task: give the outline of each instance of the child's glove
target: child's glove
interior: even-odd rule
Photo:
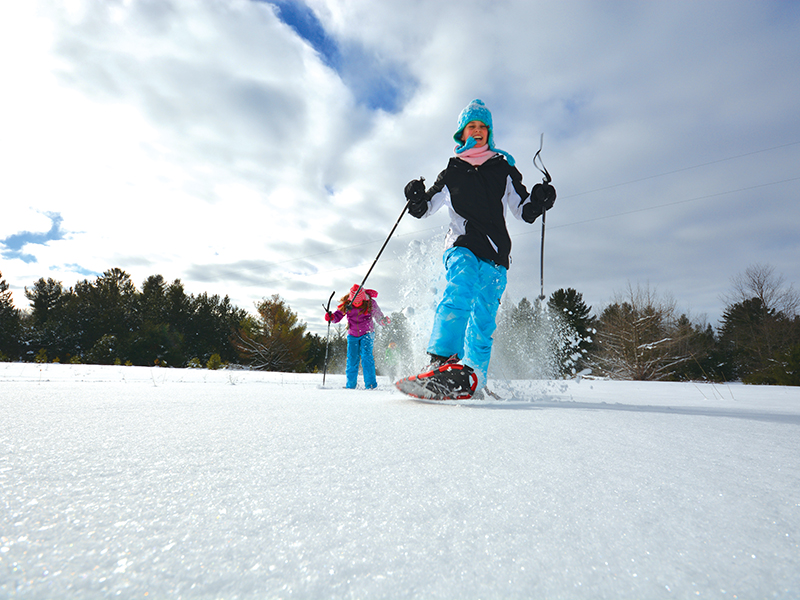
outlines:
[[[554,187],[546,183],[538,183],[533,188],[531,192],[531,201],[523,206],[522,215],[523,220],[529,223],[533,223],[545,210],[550,210],[554,205],[556,198],[556,191]]]
[[[427,199],[424,181],[422,178],[410,181],[404,188],[404,193],[407,200],[409,213],[415,218],[419,218],[423,216],[427,210]]]
[[[324,320],[327,322],[331,322],[333,319],[333,313],[332,313],[329,311],[325,313]]]
[[[381,320],[380,324],[383,326],[388,326],[391,322],[391,321],[389,317],[385,317]]]

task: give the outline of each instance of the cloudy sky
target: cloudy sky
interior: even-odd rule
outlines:
[[[572,286],[598,311],[629,286],[645,285],[676,300],[680,309],[717,325],[732,278],[752,264],[766,264],[800,288],[800,1],[607,2],[603,1],[449,0],[268,2],[252,0],[29,0],[0,6],[0,268],[19,307],[28,307],[22,290],[43,276],[62,281],[66,288],[116,266],[127,271],[138,287],[149,274],[183,281],[187,292],[226,295],[247,311],[261,298],[279,293],[314,332],[324,333],[321,303],[362,280],[402,210],[404,183],[422,175],[431,183],[450,157],[457,114],[472,98],[482,98],[493,112],[496,145],[514,155],[529,187],[542,178],[531,162],[544,132],[543,158],[559,194],[546,223],[545,293]],[[368,281],[387,311],[404,309],[403,289],[428,285],[431,261],[438,261],[448,218],[445,211],[422,221],[405,215]],[[507,298],[514,302],[539,295],[541,227],[510,220],[513,248]]]

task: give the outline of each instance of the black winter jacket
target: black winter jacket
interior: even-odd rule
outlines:
[[[451,158],[446,169],[439,174],[435,183],[427,192],[428,210],[421,217],[427,217],[435,213],[444,205],[448,204],[451,220],[450,229],[446,238],[446,247],[459,246],[467,248],[477,256],[508,268],[510,264],[511,240],[507,230],[505,218],[506,209],[510,209],[513,215],[521,220],[522,207],[530,195],[522,182],[522,174],[507,162],[502,155],[497,155],[477,167],[457,157]]]

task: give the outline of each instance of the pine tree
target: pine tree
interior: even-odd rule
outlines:
[[[29,290],[26,286],[24,292],[26,297],[30,302],[31,311],[25,334],[25,341],[31,358],[42,349],[52,357],[57,357],[64,360],[75,355],[76,337],[77,332],[71,327],[69,308],[72,300],[72,290],[65,290],[62,283],[51,278],[45,279],[40,277]]]
[[[2,274],[0,271],[0,360],[18,360],[20,352],[20,336],[22,331],[20,311],[14,306],[12,295],[8,283],[2,278]]]
[[[30,290],[25,286],[24,292],[26,297],[30,302],[31,308],[31,318],[34,326],[39,327],[43,326],[61,305],[63,301],[64,290],[61,282],[48,278],[47,280],[40,278],[32,287]]]
[[[135,324],[128,337],[126,356],[134,365],[167,365],[180,366],[186,363],[188,359],[185,352],[183,335],[169,322],[167,293],[167,285],[162,275],[152,275],[144,281],[141,292],[135,294],[133,305]]]
[[[93,282],[85,280],[76,284],[69,317],[71,330],[76,332],[78,342],[76,351],[88,356],[96,344],[100,344],[95,355],[102,356],[107,363],[107,355],[111,346],[123,362],[127,359],[128,350],[127,345],[129,334],[135,327],[134,301],[136,289],[128,273],[118,268],[114,268],[105,272]],[[115,344],[109,344],[110,335],[116,339]]]
[[[800,343],[800,331],[797,324],[800,295],[791,285],[787,286],[782,276],[776,275],[773,268],[766,265],[754,265],[747,268],[744,273],[732,278],[733,290],[729,297],[729,304],[723,314],[719,331],[719,345],[725,357],[725,368],[732,378],[738,378],[747,383],[774,384],[792,378],[792,348]],[[782,376],[781,365],[788,369]]]
[[[306,346],[306,352],[305,361],[307,372],[322,372],[324,368],[324,364],[326,349],[326,339],[316,334],[306,332],[305,336]]]
[[[562,288],[552,293],[548,301],[548,309],[553,317],[560,319],[564,326],[564,338],[558,352],[559,356],[558,360],[563,374],[567,375],[584,370],[588,365],[588,357],[595,347],[594,340],[596,319],[591,316],[591,307],[584,302],[582,294],[571,288]]]
[[[781,343],[781,330],[788,325],[785,315],[772,308],[767,307],[758,296],[727,307],[721,320],[720,343],[727,355],[734,378],[739,378],[745,381],[756,379],[762,383],[777,383],[767,375],[771,366],[770,362],[774,355],[787,347]]]

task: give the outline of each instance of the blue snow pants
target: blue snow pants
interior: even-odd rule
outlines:
[[[477,258],[470,250],[460,247],[452,247],[443,254],[447,282],[444,293],[435,313],[433,329],[428,348],[429,353],[448,357],[456,353],[464,363],[474,369],[478,377],[478,389],[485,387],[493,342],[492,335],[496,328],[496,318],[501,298],[507,283],[507,269],[490,261]]]
[[[346,388],[354,390],[357,386],[357,381],[360,362],[363,369],[364,384],[367,389],[372,389],[377,387],[375,362],[373,353],[374,341],[374,331],[357,337],[348,334],[347,338]]]

